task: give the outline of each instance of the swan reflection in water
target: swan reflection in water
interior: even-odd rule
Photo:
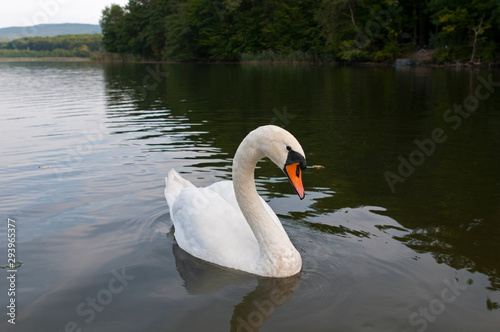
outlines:
[[[186,252],[174,242],[173,247],[173,252],[175,259],[177,269],[184,282],[184,287],[189,294],[209,294],[214,293],[230,285],[246,285],[253,282],[257,278],[258,284],[254,290],[250,292],[242,298],[241,302],[235,305],[230,323],[231,328],[230,332],[237,332],[258,331],[261,326],[273,315],[274,310],[290,300],[301,279],[301,273],[294,276],[283,278],[269,278],[257,276],[236,270],[223,267],[204,261],[193,256]]]

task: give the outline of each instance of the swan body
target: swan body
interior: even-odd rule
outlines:
[[[248,134],[238,148],[233,161],[233,181],[221,181],[200,189],[183,178],[174,170],[170,170],[166,179],[165,196],[170,209],[170,215],[175,227],[175,237],[179,247],[196,257],[223,266],[267,277],[285,277],[294,275],[301,271],[302,263],[300,255],[291,242],[278,218],[267,203],[258,195],[254,180],[254,169],[260,159],[268,157],[286,173],[301,199],[305,196],[300,173],[306,166],[304,153],[298,141],[288,132],[280,127],[270,125],[259,127]]]

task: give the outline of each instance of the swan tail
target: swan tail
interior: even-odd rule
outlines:
[[[165,179],[166,184],[165,191],[164,190],[166,200],[168,205],[171,209],[175,201],[182,191],[187,188],[194,188],[195,186],[190,182],[181,177],[182,176],[173,169],[171,169]]]

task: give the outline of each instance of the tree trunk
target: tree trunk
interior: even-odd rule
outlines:
[[[487,27],[486,28],[482,28],[482,26],[484,18],[484,13],[483,16],[482,16],[478,26],[477,27],[477,28],[473,26],[469,28],[474,32],[474,38],[472,46],[472,53],[471,58],[469,62],[472,63],[474,62],[475,52],[476,54],[476,49],[478,38],[482,30],[486,29]]]
[[[348,4],[350,12],[351,20],[353,25],[357,32],[361,32],[360,31],[356,24],[353,11],[350,1]]]

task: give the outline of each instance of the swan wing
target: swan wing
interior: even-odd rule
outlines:
[[[175,201],[180,194],[184,189],[191,188],[196,188],[192,183],[185,179],[172,168],[165,179],[166,184],[164,192],[167,203],[171,208]]]
[[[175,238],[181,248],[196,257],[220,265],[245,271],[249,270],[251,263],[257,261],[259,254],[259,248],[255,237],[239,208],[235,198],[233,186],[231,181],[223,181],[204,188],[197,188],[191,184],[187,184],[174,178],[173,188],[167,188],[171,183],[167,177],[166,197],[170,207],[170,212],[175,228]],[[177,195],[177,186],[182,187]]]

